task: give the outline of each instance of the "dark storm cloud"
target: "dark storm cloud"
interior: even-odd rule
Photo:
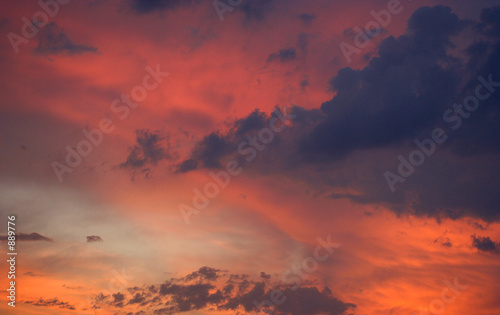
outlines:
[[[100,236],[92,235],[90,236],[85,237],[87,238],[87,242],[103,242],[102,238]]]
[[[355,305],[343,302],[332,296],[332,292],[326,287],[321,292],[315,287],[301,286],[293,287],[289,284],[278,282],[269,285],[264,282],[251,280],[245,275],[240,275],[223,273],[219,270],[209,267],[202,267],[197,271],[178,279],[173,278],[157,286],[148,286],[128,288],[125,292],[106,296],[102,294],[95,298],[96,303],[94,307],[98,308],[101,303],[115,305],[126,311],[129,305],[139,304],[144,312],[150,314],[175,314],[183,312],[202,310],[214,310],[239,312],[242,308],[247,312],[259,312],[262,302],[274,298],[279,291],[282,302],[275,306],[275,314],[281,315],[288,314],[298,315],[309,314],[326,314],[337,315],[344,314],[355,307]],[[261,272],[261,278],[270,278],[265,272]]]
[[[56,23],[52,22],[45,26],[46,27],[41,28],[38,36],[39,40],[38,46],[35,48],[35,52],[44,55],[69,55],[82,54],[88,52],[93,53],[97,53],[98,49],[94,47],[88,45],[76,44],[66,35],[63,29],[60,29]]]
[[[171,10],[176,9],[182,6],[188,6],[199,1],[191,0],[130,0],[130,4],[132,8],[136,13],[141,14],[146,14],[151,13],[156,11]]]
[[[498,255],[500,255],[500,242],[495,242],[490,239],[490,237],[484,237],[473,235],[471,236],[472,240],[472,246],[478,249],[479,251],[493,254]]]
[[[168,149],[162,148],[161,141],[165,139],[159,135],[148,130],[143,129],[136,131],[136,140],[137,144],[132,147],[126,161],[119,165],[120,168],[131,169],[140,169],[148,165],[156,165],[160,161],[166,159],[171,159],[172,157],[168,151]]]
[[[267,57],[267,62],[279,61],[280,62],[286,62],[290,61],[295,60],[297,56],[295,48],[290,48],[286,49],[280,49],[278,52],[270,54],[268,58]]]
[[[443,118],[443,113],[476,92],[479,74],[487,80],[500,81],[500,6],[483,10],[480,22],[461,20],[445,5],[417,9],[409,20],[406,32],[397,38],[390,36],[381,42],[375,55],[364,68],[357,70],[348,67],[340,70],[330,81],[330,88],[337,94],[317,109],[305,109],[294,105],[292,111],[295,116],[292,127],[286,129],[262,154],[266,155],[266,163],[255,163],[254,171],[276,172],[283,171],[316,184],[319,176],[301,174],[300,169],[314,166],[323,167],[331,176],[323,182],[333,188],[346,188],[357,193],[334,193],[331,198],[347,198],[357,203],[382,205],[399,214],[410,213],[419,216],[430,216],[438,219],[472,217],[490,221],[499,220],[500,137],[500,88],[496,86],[483,87],[482,92],[490,92],[488,98],[482,101],[480,107],[455,130]],[[409,152],[416,149],[415,139],[429,138],[432,131],[437,126],[446,131],[449,140],[436,148],[435,154],[427,158],[424,164],[393,193],[389,189],[383,175],[386,170],[397,171],[399,154],[408,157]],[[225,134],[213,134],[204,139],[191,158],[183,163],[183,170],[217,165],[235,151],[240,138],[236,127]],[[253,113],[240,121],[254,120],[260,124],[259,115]],[[272,59],[277,60],[288,53],[276,53]],[[288,170],[297,168],[295,174]]]
[[[34,232],[32,233],[19,233],[15,236],[17,241],[44,241],[53,242],[53,239],[44,236],[38,233]],[[3,234],[0,238],[1,241],[6,241],[8,240],[8,236]]]
[[[39,300],[35,301],[31,300],[23,301],[23,303],[28,304],[35,305],[33,306],[53,307],[57,307],[63,309],[75,310],[76,308],[72,305],[67,302],[61,301],[57,299],[59,298],[50,299],[44,300],[46,299],[40,298]]]
[[[451,63],[453,60],[445,54],[445,48],[450,46],[449,37],[457,33],[462,24],[449,8],[440,6],[432,8],[422,8],[417,10],[408,22],[408,34],[397,39],[390,37],[382,42],[379,51],[379,57],[373,58],[367,67],[361,70],[354,70],[350,68],[341,69],[331,81],[331,88],[338,93],[332,100],[322,104],[321,109],[328,117],[302,140],[300,151],[306,161],[318,161],[344,158],[356,149],[380,148],[414,136],[418,131],[431,126],[438,121],[445,107],[454,103],[459,83],[457,69],[452,67],[444,68],[438,65],[442,63]]]

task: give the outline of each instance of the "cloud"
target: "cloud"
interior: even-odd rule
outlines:
[[[302,90],[305,90],[307,86],[308,87],[309,86],[309,82],[308,78],[304,78],[300,83],[301,84],[299,84]]]
[[[115,294],[112,294],[113,299],[111,303],[113,305],[120,308],[124,307],[125,303],[125,295],[123,295],[123,294],[119,292]]]
[[[145,300],[145,299],[144,295],[140,294],[141,293],[136,293],[136,294],[133,298],[129,300],[128,304],[140,304],[144,302]]]
[[[187,172],[196,169],[200,163],[205,167],[210,168],[218,168],[221,166],[220,159],[227,154],[233,151],[233,145],[223,136],[216,132],[214,132],[205,137],[196,146],[192,153],[192,157],[178,164],[178,172]]]
[[[63,287],[70,290],[75,290],[80,291],[85,290],[85,288],[81,286],[69,286],[65,284],[63,284],[62,287]]]
[[[434,240],[434,243],[440,243],[442,246],[450,248],[454,246],[453,245],[448,237],[447,237],[442,236],[437,239]]]
[[[246,18],[255,20],[260,21],[264,19],[268,12],[272,10],[272,6],[273,0],[252,0],[250,1],[245,1],[241,6],[242,10],[244,13]]]
[[[301,19],[305,25],[310,25],[312,22],[316,17],[314,14],[303,13],[298,16]]]
[[[76,44],[65,34],[64,30],[59,28],[55,22],[52,22],[45,26],[46,27],[41,28],[38,36],[39,40],[38,46],[35,48],[35,52],[44,55],[71,55],[87,53],[87,52],[94,53],[98,53],[98,48],[86,45]]]
[[[482,32],[492,37],[496,37],[496,38],[500,37],[500,6],[496,6],[491,8],[485,8],[481,13],[481,23],[478,25]]]
[[[471,217],[491,221],[500,220],[500,197],[497,180],[500,175],[500,145],[497,138],[500,133],[500,87],[480,104],[480,108],[472,113],[470,119],[463,119],[459,129],[453,130],[450,123],[443,120],[443,113],[475,93],[479,74],[496,82],[500,81],[500,37],[496,16],[500,17],[500,6],[483,10],[480,21],[461,20],[448,6],[420,7],[410,18],[405,33],[397,38],[390,35],[379,44],[377,54],[362,69],[342,68],[330,81],[330,89],[336,94],[318,108],[308,109],[295,106],[290,108],[294,115],[293,126],[280,133],[278,138],[260,154],[266,157],[266,163],[253,162],[255,170],[269,173],[287,170],[286,174],[308,182],[314,180],[299,170],[310,167],[321,168],[330,176],[322,183],[341,193],[330,194],[330,198],[347,199],[360,204],[383,205],[398,214],[408,213],[419,216],[429,216],[437,219]],[[253,112],[226,133],[215,132],[204,138],[196,147],[190,159],[180,165],[183,170],[219,167],[222,161],[234,157],[238,143],[245,139],[240,134],[251,134],[253,125],[260,127],[262,119],[269,120],[269,115]],[[387,171],[397,172],[399,154],[405,156],[417,148],[414,140],[428,139],[436,126],[446,131],[449,140],[435,148],[435,154],[425,159],[425,163],[392,194],[382,174]],[[283,50],[270,56],[270,60],[286,60],[292,58],[292,51]]]
[[[149,165],[155,165],[162,160],[169,160],[173,158],[169,151],[169,147],[165,148],[161,146],[161,141],[165,139],[158,134],[145,129],[136,130],[136,144],[130,149],[130,153],[125,162],[120,164],[118,168],[135,170],[142,169]]]
[[[34,232],[29,234],[27,233],[20,233],[16,234],[16,241],[44,241],[53,242],[53,239],[44,236],[38,233]],[[9,240],[7,235],[2,235],[4,236],[0,236],[0,240],[3,241]]]
[[[62,309],[75,310],[76,308],[72,305],[67,302],[61,301],[58,300],[58,298],[48,299],[46,300],[42,298],[38,299],[40,300],[35,301],[31,300],[23,301],[23,303],[28,304],[30,304],[36,306],[53,307],[57,307]]]
[[[495,242],[490,239],[490,237],[486,237],[476,236],[475,234],[471,236],[472,240],[472,246],[478,249],[478,250],[482,252],[489,253],[497,255],[500,255],[500,242]]]
[[[294,315],[313,314],[325,314],[325,313],[333,315],[338,314],[343,314],[350,309],[355,307],[355,304],[345,303],[333,297],[330,289],[326,287],[320,292],[316,287],[302,287],[295,290],[288,288],[283,291],[283,295],[288,299],[282,304],[277,306],[276,309],[278,314],[290,314]]]
[[[103,241],[101,237],[100,236],[92,235],[91,236],[87,236],[87,241],[88,243],[93,242],[101,242]]]
[[[211,281],[213,281],[217,280],[220,276],[220,274],[221,270],[215,269],[210,267],[204,266],[199,269],[199,270],[192,273],[183,278],[186,281],[190,281],[196,279]]]
[[[257,131],[269,125],[272,118],[280,113],[276,107],[274,114],[269,115],[257,109],[252,112],[246,117],[234,121],[228,133],[224,134],[217,131],[211,133],[198,142],[192,152],[190,157],[177,165],[177,172],[187,172],[201,167],[210,168],[220,168],[222,160],[226,157],[233,155],[238,152],[238,146],[246,140],[248,136],[253,134]],[[278,128],[280,123],[276,123]]]
[[[259,303],[270,299],[273,290],[279,290],[285,298],[283,303],[275,306],[275,314],[325,314],[340,315],[354,308],[353,304],[343,302],[332,296],[332,292],[326,287],[321,292],[315,287],[301,285],[293,289],[289,284],[278,282],[269,284],[259,281],[250,280],[247,275],[228,274],[218,269],[207,267],[203,267],[198,270],[186,276],[177,279],[173,278],[158,285],[147,285],[140,287],[134,287],[112,295],[106,296],[101,293],[98,298],[93,299],[98,303],[93,307],[99,308],[102,304],[108,304],[121,308],[124,312],[128,311],[133,312],[139,303],[141,311],[150,314],[175,314],[183,312],[202,310],[214,310],[240,312],[254,312],[259,310]],[[268,274],[262,272],[261,277]]]
[[[181,173],[190,172],[188,171],[194,170],[198,167],[198,163],[196,160],[192,159],[187,159],[178,165],[178,172]]]
[[[261,278],[266,279],[270,279],[271,277],[271,275],[264,273],[266,272],[261,272],[260,275]]]
[[[199,1],[187,0],[131,0],[130,3],[131,6],[134,11],[139,14],[146,14],[158,11],[173,10],[179,7],[184,6],[189,6],[193,3]]]
[[[444,49],[451,46],[449,38],[460,30],[462,24],[449,8],[439,6],[432,8],[426,7],[419,9],[413,14],[408,23],[408,35],[404,35],[397,39],[390,37],[383,41],[379,49],[379,57],[373,58],[363,70],[348,68],[341,69],[331,81],[331,89],[337,93],[333,99],[322,104],[321,109],[327,116],[325,120],[302,139],[300,151],[306,161],[344,158],[355,150],[362,149],[378,148],[393,144],[413,136],[419,131],[436,124],[445,108],[455,101],[456,93],[459,84],[456,69],[452,67],[440,67],[440,62],[445,64],[453,62]]]
[[[268,58],[267,57],[267,62],[271,62],[278,61],[283,63],[286,62],[290,61],[295,60],[297,56],[295,48],[289,48],[287,49],[280,49],[278,52],[270,54]]]

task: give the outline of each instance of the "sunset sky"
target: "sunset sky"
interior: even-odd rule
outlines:
[[[413,315],[446,314],[499,315],[500,305],[500,1],[335,0],[111,0],[2,1],[0,15],[0,174],[1,314],[248,314]],[[8,305],[10,289],[7,236],[8,216],[16,216],[15,308]]]

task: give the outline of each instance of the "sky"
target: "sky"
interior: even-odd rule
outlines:
[[[323,0],[310,1],[288,0],[106,0],[3,1],[0,12],[0,226],[2,314],[267,314],[394,315],[461,314],[500,315],[500,141],[500,5],[499,1]],[[15,247],[10,249],[9,230],[15,234]]]

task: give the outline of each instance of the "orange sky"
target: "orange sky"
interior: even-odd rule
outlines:
[[[258,109],[268,116],[276,108],[298,106],[307,110],[317,109],[336,95],[329,82],[343,68],[364,69],[376,55],[383,38],[405,34],[408,19],[420,6],[446,4],[462,19],[479,19],[481,9],[499,3],[491,0],[480,4],[459,1],[453,4],[443,1],[402,1],[403,11],[349,64],[338,46],[353,28],[371,21],[370,11],[386,9],[388,1],[297,1],[271,0],[262,18],[245,15],[244,5],[238,6],[221,22],[209,0],[138,14],[129,0],[101,1],[70,1],[51,19],[73,45],[55,53],[37,52],[43,33],[32,38],[15,53],[6,35],[10,32],[21,33],[23,16],[32,17],[40,8],[36,2],[23,1],[3,5],[0,15],[0,70],[0,209],[1,235],[6,235],[7,215],[16,215],[16,233],[39,233],[52,241],[17,240],[16,309],[7,306],[7,263],[1,265],[2,314],[125,314],[142,310],[151,315],[155,308],[131,303],[121,307],[108,302],[96,303],[96,296],[126,293],[130,298],[134,287],[158,286],[171,278],[182,278],[204,266],[222,270],[213,290],[222,289],[230,274],[244,274],[257,283],[262,271],[271,276],[266,285],[279,282],[285,272],[312,256],[320,238],[330,237],[341,246],[309,275],[302,287],[329,288],[336,299],[356,305],[345,314],[416,314],[441,299],[446,280],[468,286],[440,314],[500,314],[499,255],[473,247],[473,234],[500,242],[500,223],[471,215],[453,218],[395,211],[388,202],[357,202],[334,195],[362,195],[360,186],[342,187],[341,183],[371,178],[369,157],[380,156],[380,166],[372,168],[374,174],[387,165],[397,165],[385,156],[397,156],[398,149],[383,148],[373,154],[363,148],[341,161],[328,164],[298,164],[293,159],[292,144],[284,154],[293,162],[283,162],[277,152],[300,135],[297,121],[286,125],[283,137],[267,145],[254,163],[242,164],[242,174],[230,178],[230,183],[186,224],[178,204],[192,204],[193,189],[201,189],[212,180],[207,167],[183,173],[175,168],[194,153],[208,134],[231,135],[236,122]],[[98,128],[102,119],[109,118],[115,127],[60,183],[51,165],[54,161],[65,162],[66,146],[74,147],[85,138],[80,131]],[[112,101],[142,85],[149,66],[170,73],[123,120],[112,108]],[[130,168],[126,165],[142,129],[158,136],[168,155],[141,168]],[[213,306],[182,313],[186,314],[245,314],[244,308],[225,310]],[[269,56],[294,47],[293,61],[271,61]],[[315,16],[309,24],[298,17],[304,13]],[[436,157],[435,163],[445,163],[447,152]],[[99,236],[103,242],[86,242],[91,235]],[[66,304],[46,303],[55,299]]]

